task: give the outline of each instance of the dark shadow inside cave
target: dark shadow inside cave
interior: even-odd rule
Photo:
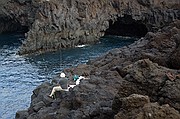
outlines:
[[[144,37],[148,31],[148,30],[145,24],[144,25],[142,21],[137,21],[133,19],[132,18],[130,15],[124,15],[124,17],[121,17],[117,18],[117,19],[114,23],[111,19],[109,22],[109,28],[105,31],[105,35],[112,35],[123,36],[138,37]]]
[[[1,16],[0,21],[0,48],[8,47],[6,48],[13,46],[13,47],[17,46],[19,47],[21,45],[25,38],[25,32],[26,34],[29,30],[29,27],[28,26],[24,26],[22,25],[16,20],[6,17],[2,17]]]
[[[0,27],[1,25],[0,30],[1,35],[3,32],[3,34],[10,33],[25,33],[29,31],[29,27],[27,26],[20,25],[22,24],[20,23],[16,20],[12,19],[8,17],[1,17],[0,20]]]

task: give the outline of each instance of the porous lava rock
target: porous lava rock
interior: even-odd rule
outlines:
[[[131,118],[142,119],[168,119],[172,118],[175,119],[179,119],[180,117],[180,116],[179,112],[169,106],[168,104],[160,106],[158,103],[151,103],[148,96],[146,96],[135,94],[133,94],[129,96],[124,98],[121,98],[121,110],[115,115],[114,119],[127,119]]]

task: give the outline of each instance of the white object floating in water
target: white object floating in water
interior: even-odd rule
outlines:
[[[85,47],[87,45],[78,45],[74,47],[82,48],[80,47]]]

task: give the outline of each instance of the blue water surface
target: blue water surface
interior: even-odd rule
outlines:
[[[108,36],[101,38],[100,42],[96,44],[92,45],[87,45],[83,47],[79,46],[79,47],[62,50],[55,52],[51,52],[40,55],[22,56],[17,55],[18,49],[21,44],[21,41],[24,40],[24,35],[15,33],[13,34],[8,34],[0,35],[0,106],[1,104],[0,113],[0,119],[11,119],[15,118],[15,113],[19,110],[27,109],[29,107],[32,93],[36,86],[40,85],[42,82],[49,81],[59,72],[64,68],[69,67],[75,66],[79,64],[86,63],[89,59],[93,59],[101,55],[111,49],[121,47],[130,44],[134,42],[135,38],[129,38],[113,36]]]

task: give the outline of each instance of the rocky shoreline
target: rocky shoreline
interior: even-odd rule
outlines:
[[[105,119],[125,119],[129,118],[146,119],[148,118],[157,119],[171,118],[176,119],[180,118],[180,61],[180,20],[180,4],[178,0],[133,0],[55,0],[9,0],[6,2],[1,0],[0,11],[0,33],[7,32],[11,32],[19,30],[27,31],[26,38],[21,47],[19,53],[20,55],[35,53],[41,53],[69,47],[74,47],[77,45],[96,42],[99,38],[105,34],[112,34],[123,35],[132,30],[137,36],[145,36],[129,46],[117,49],[113,49],[103,56],[76,67],[63,70],[69,78],[76,74],[88,77],[86,80],[82,80],[80,84],[68,92],[60,92],[56,93],[56,99],[49,98],[48,95],[55,84],[53,80],[51,83],[46,82],[37,87],[33,92],[30,107],[26,110],[16,112],[16,119]]]
[[[162,1],[152,0],[97,0],[36,0],[12,0],[3,6],[0,12],[2,19],[0,19],[2,28],[0,32],[7,31],[15,31],[21,27],[25,27],[28,32],[26,33],[27,39],[23,43],[20,49],[19,54],[41,53],[49,51],[53,51],[58,49],[70,47],[75,47],[76,45],[87,44],[96,42],[105,34],[109,34],[126,35],[128,31],[132,35],[131,31],[136,33],[133,35],[144,36],[147,31],[156,31],[160,28],[179,18],[180,14],[180,3],[176,0],[164,0]],[[10,23],[5,22],[4,18],[10,19]],[[118,29],[116,25],[119,25]]]
[[[83,64],[73,68],[65,69],[65,73],[70,77],[75,74],[82,75],[88,77],[89,79],[82,80],[80,85],[77,86],[68,92],[58,92],[56,95],[56,99],[52,99],[47,96],[55,84],[46,82],[37,87],[33,92],[31,100],[31,104],[28,110],[20,111],[16,113],[16,119],[21,119],[25,118],[30,119],[114,119],[124,119],[128,118],[147,119],[147,118],[158,119],[171,118],[176,119],[180,119],[180,87],[180,25],[180,21],[176,19],[176,21],[163,28],[157,32],[153,33],[149,31],[145,37],[126,47],[111,50],[107,54],[85,64]],[[173,74],[173,78],[170,78],[167,74],[169,73]]]

